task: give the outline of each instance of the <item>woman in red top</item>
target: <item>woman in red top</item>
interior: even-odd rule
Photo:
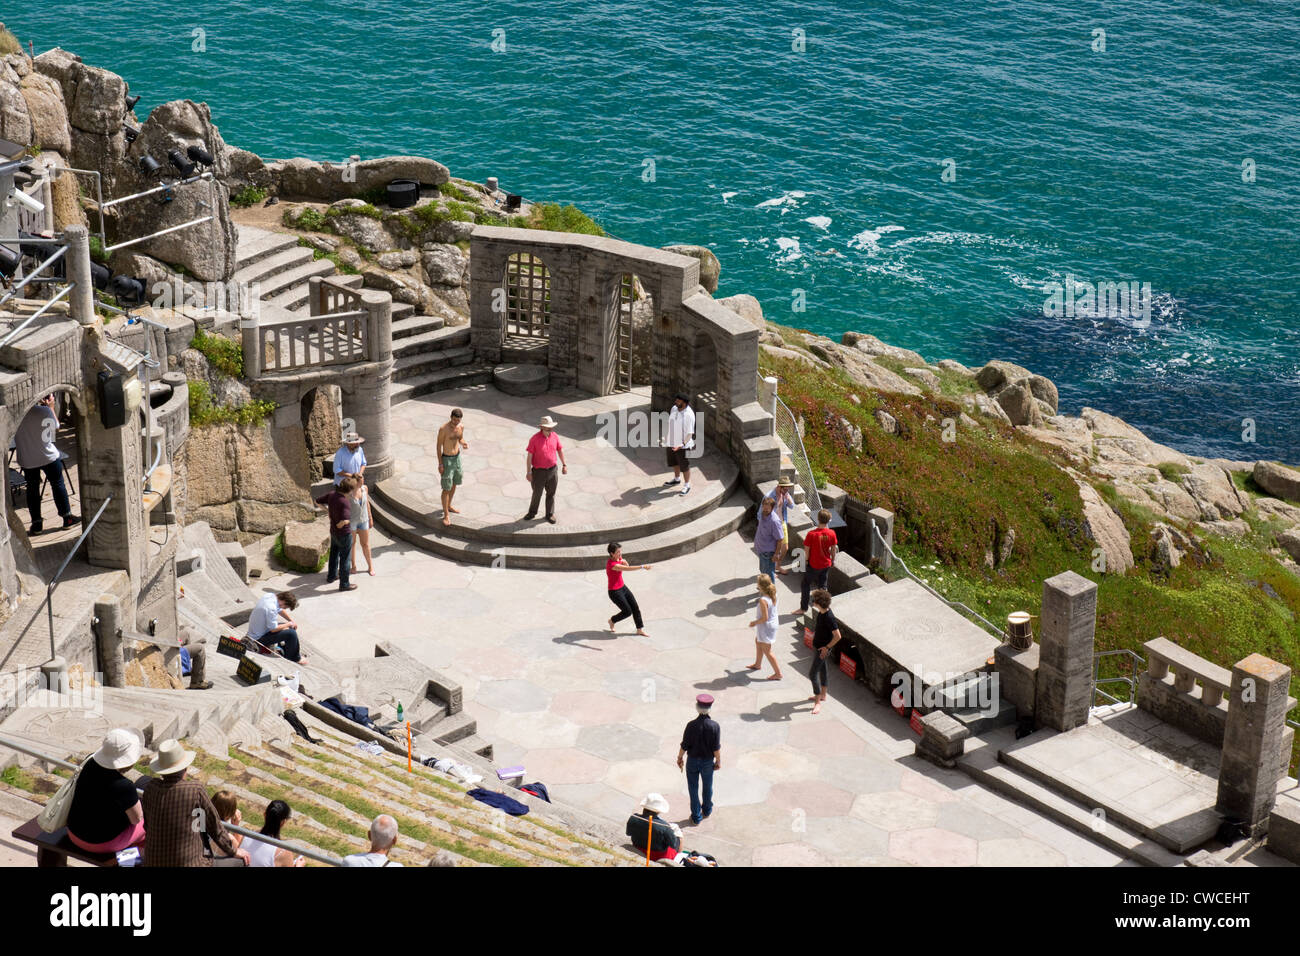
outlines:
[[[624,584],[622,575],[624,571],[650,569],[650,565],[631,565],[623,561],[620,543],[609,543],[608,552],[611,556],[606,565],[609,598],[620,609],[620,613],[610,618],[608,623],[610,631],[614,631],[617,622],[630,616],[634,618],[637,635],[648,636],[643,628],[643,620],[635,598],[630,590]]]

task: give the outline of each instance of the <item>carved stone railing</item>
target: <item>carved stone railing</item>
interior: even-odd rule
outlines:
[[[1218,745],[1222,745],[1228,707],[1225,697],[1231,686],[1232,676],[1229,670],[1204,659],[1169,640],[1162,637],[1144,643],[1144,649],[1147,659],[1147,671],[1140,676],[1138,702],[1140,707],[1205,741]]]
[[[242,328],[246,377],[256,379],[266,374],[324,367],[382,361],[391,356],[391,300],[387,294],[366,293],[317,277],[310,280],[309,315],[270,322],[246,319]]]

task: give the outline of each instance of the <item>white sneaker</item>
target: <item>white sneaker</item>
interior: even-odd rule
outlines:
[[[683,488],[680,494],[684,496],[684,495],[688,494],[691,489],[690,484],[686,484]]]

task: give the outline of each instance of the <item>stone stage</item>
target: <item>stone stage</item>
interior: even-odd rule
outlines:
[[[375,486],[372,502],[376,520],[394,535],[433,553],[484,565],[503,560],[524,567],[585,568],[602,567],[608,541],[623,541],[631,561],[651,561],[697,549],[738,527],[750,499],[738,492],[739,470],[728,456],[705,447],[700,457],[692,460],[692,491],[684,496],[662,483],[672,476],[659,441],[661,432],[650,415],[649,388],[600,397],[575,392],[526,397],[509,396],[486,384],[445,391],[405,402],[392,409],[394,474]],[[532,489],[525,477],[524,449],[544,414],[555,418],[569,471],[559,477],[554,525],[544,521],[544,501],[535,520],[525,521]],[[443,526],[436,436],[454,406],[461,408],[468,449],[462,453],[464,481],[455,494],[452,526]],[[703,423],[696,428],[703,441]]]

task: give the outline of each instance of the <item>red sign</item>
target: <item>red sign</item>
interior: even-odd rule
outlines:
[[[806,626],[803,629],[803,641],[805,646],[809,648],[813,648],[813,630]]]
[[[913,709],[910,720],[911,729],[919,735],[923,734],[922,715],[919,709]]]
[[[856,677],[857,669],[857,663],[853,658],[846,654],[841,654],[839,660],[839,669],[852,680]]]

